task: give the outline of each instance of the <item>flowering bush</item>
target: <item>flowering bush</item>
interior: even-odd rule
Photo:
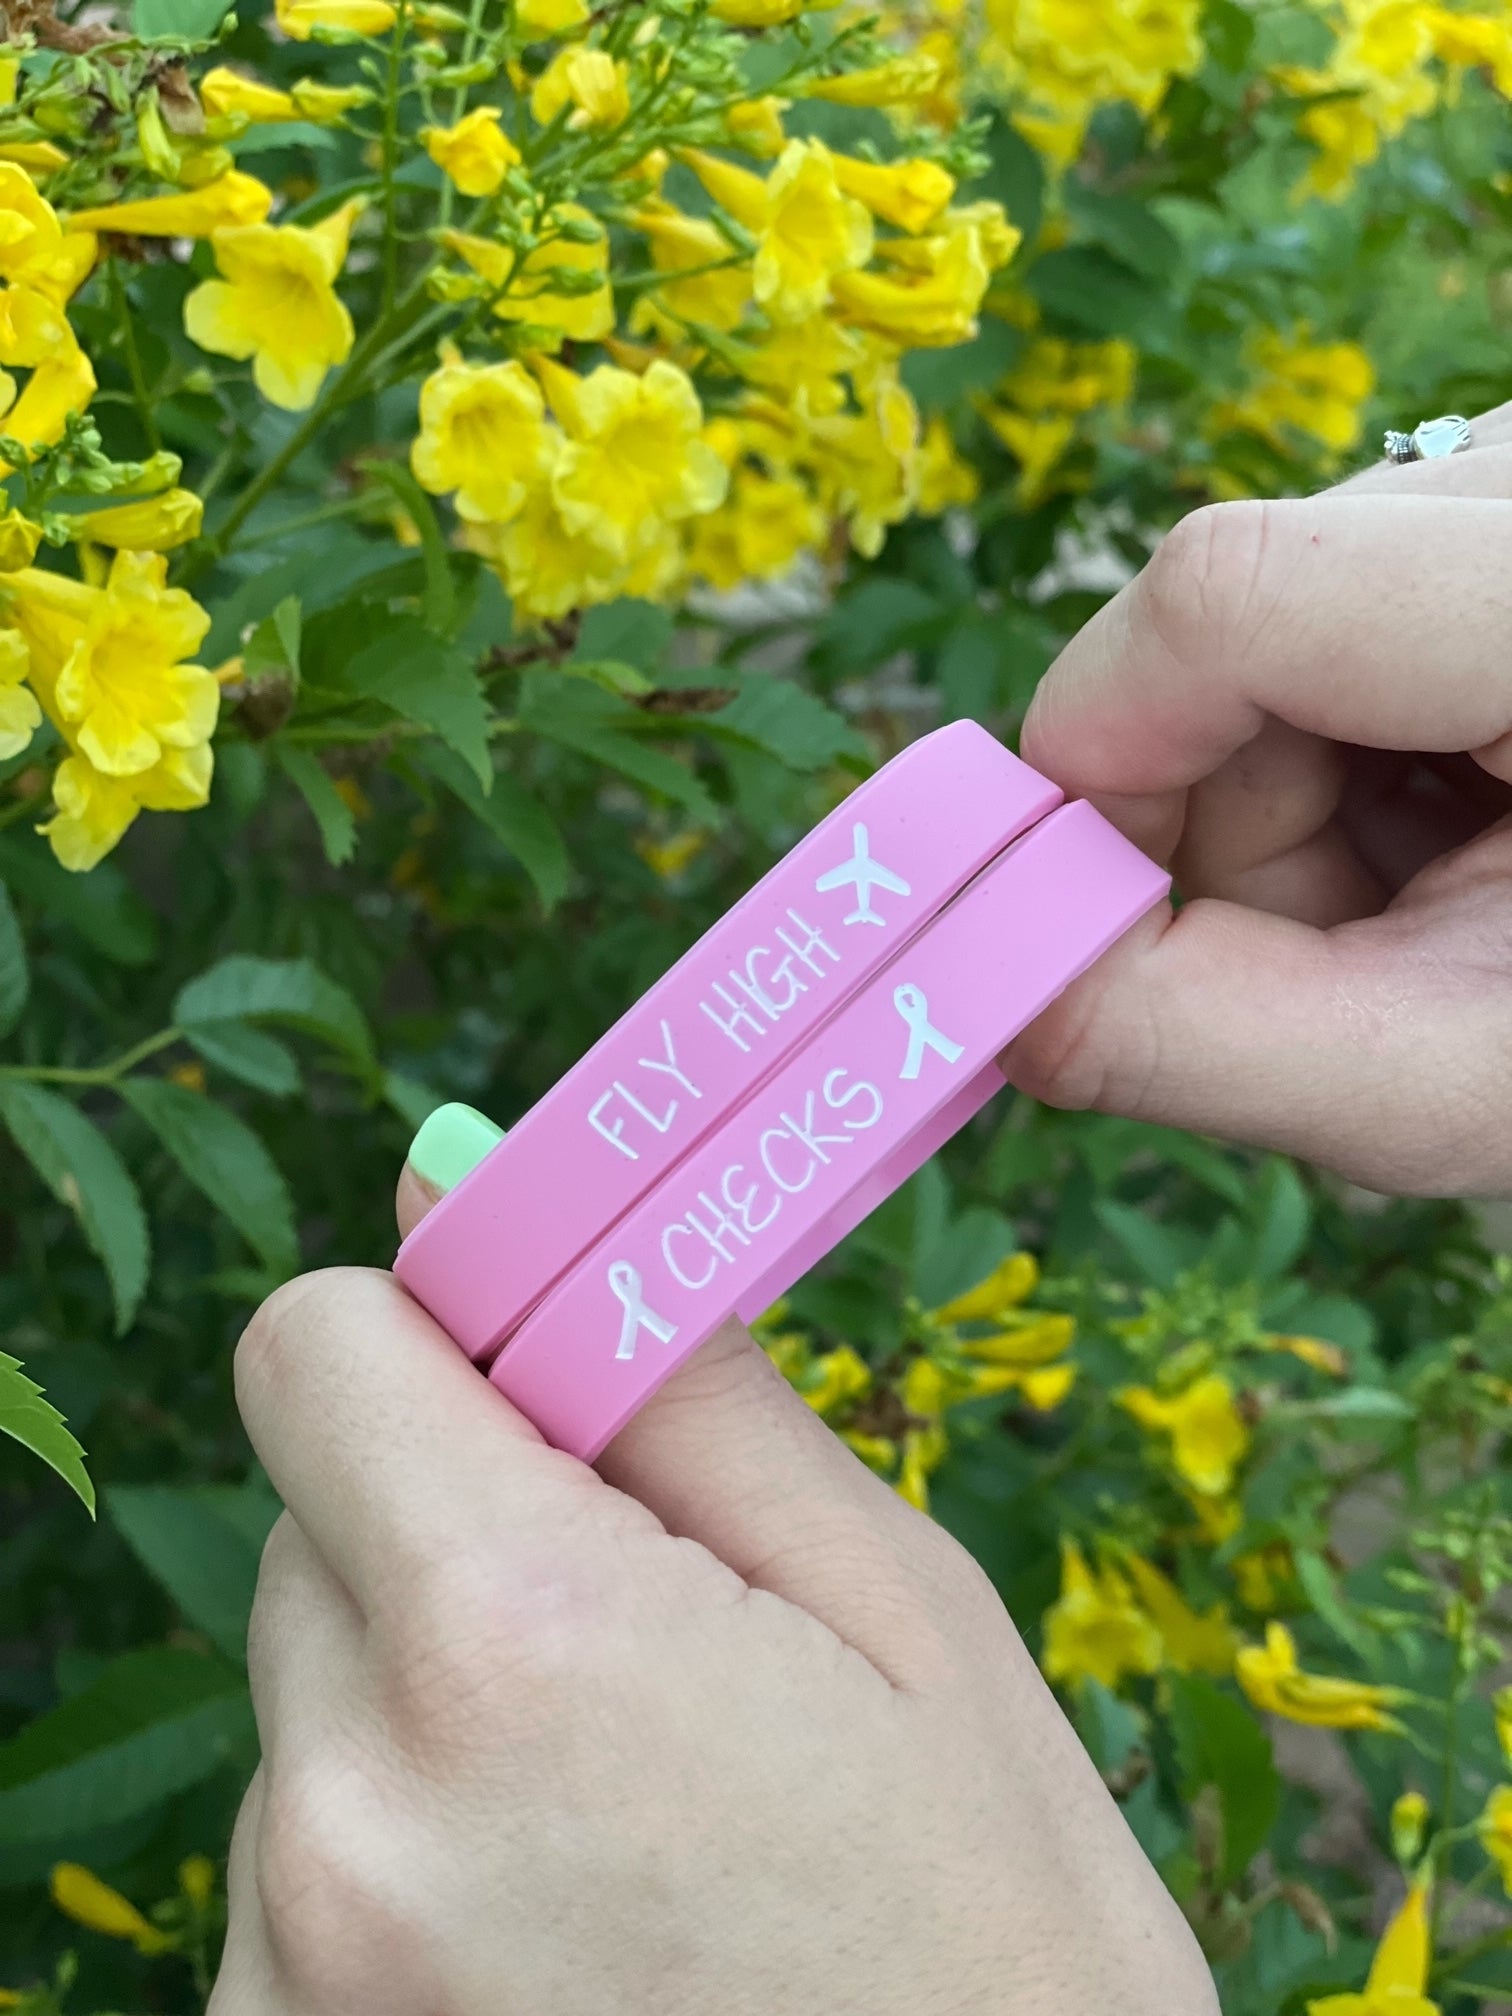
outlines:
[[[254,1745],[241,1660],[258,1552],[274,1508],[234,1425],[228,1347],[252,1303],[300,1266],[391,1256],[385,1194],[413,1126],[442,1097],[518,1113],[810,822],[921,727],[971,714],[1008,736],[1056,646],[1195,503],[1319,484],[1369,453],[1370,429],[1503,398],[1512,266],[1512,11],[1393,0],[900,0],[874,11],[785,0],[281,0],[233,19],[221,0],[0,4],[0,1167],[0,1414],[8,1524],[0,1701],[0,2008],[200,2011],[224,1921],[223,1848]],[[962,1537],[992,1574],[1138,1835],[1199,1930],[1234,2016],[1452,2016],[1512,1999],[1512,1708],[1496,1694],[1512,1537],[1498,1457],[1512,1384],[1512,1281],[1459,1207],[1356,1200],[1278,1160],[1005,1098],[761,1325],[774,1361],[861,1458]]]

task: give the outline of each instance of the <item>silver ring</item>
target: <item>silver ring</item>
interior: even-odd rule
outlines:
[[[1385,433],[1384,452],[1387,460],[1398,465],[1429,459],[1436,459],[1467,450],[1472,446],[1470,424],[1463,416],[1447,415],[1423,421],[1409,434],[1393,429]]]

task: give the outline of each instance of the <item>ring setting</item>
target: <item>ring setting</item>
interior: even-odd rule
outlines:
[[[1437,459],[1468,450],[1471,446],[1470,421],[1459,415],[1447,415],[1421,421],[1410,433],[1389,429],[1385,433],[1384,454],[1392,464],[1402,465],[1422,460]]]

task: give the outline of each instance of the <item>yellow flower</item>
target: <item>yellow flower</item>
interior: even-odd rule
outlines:
[[[1140,1603],[1161,1634],[1164,1664],[1179,1672],[1225,1676],[1232,1672],[1238,1644],[1221,1603],[1202,1614],[1189,1605],[1174,1582],[1143,1557],[1129,1550],[1120,1556]]]
[[[1389,1829],[1393,1852],[1400,1864],[1409,1865],[1415,1863],[1421,1854],[1430,1813],[1429,1801],[1421,1792],[1410,1790],[1398,1796],[1390,1810]]]
[[[955,1347],[964,1356],[994,1365],[1028,1369],[1044,1366],[1063,1356],[1074,1340],[1075,1320],[1067,1315],[1019,1312],[1008,1328],[985,1336],[959,1339]]]
[[[914,50],[893,57],[877,65],[810,82],[801,87],[803,96],[848,106],[886,108],[914,104],[931,96],[939,87],[942,66],[937,56]]]
[[[1264,1616],[1280,1607],[1285,1589],[1293,1579],[1291,1549],[1285,1541],[1275,1541],[1235,1556],[1229,1564],[1242,1602],[1251,1610]],[[1218,1545],[1229,1535],[1218,1536]]]
[[[604,51],[571,44],[558,51],[533,87],[529,104],[534,118],[541,124],[549,124],[568,103],[576,108],[569,122],[573,127],[610,129],[622,125],[630,112],[627,66]]]
[[[333,288],[345,260],[352,223],[363,205],[354,199],[313,227],[255,224],[217,231],[212,240],[221,279],[203,282],[184,302],[184,329],[201,348],[240,360],[253,359],[253,379],[265,399],[287,410],[305,410],[314,403],[328,369],[346,360],[355,339],[351,317]]]
[[[861,393],[863,404],[860,414],[839,413],[815,419],[812,429],[817,471],[827,505],[847,520],[852,546],[865,557],[872,558],[880,551],[888,528],[908,515],[915,502],[919,422],[916,406],[893,369],[877,371]]]
[[[899,1473],[895,1486],[899,1495],[922,1514],[929,1510],[928,1479],[943,1461],[948,1451],[948,1436],[942,1424],[934,1423],[922,1428],[910,1428],[904,1434]]]
[[[1137,357],[1133,346],[1121,337],[1093,343],[1043,336],[1037,337],[1000,387],[1001,395],[1027,414],[1054,412],[1080,415],[1102,406],[1119,406],[1126,402],[1133,388]]]
[[[729,108],[725,115],[727,127],[732,140],[757,156],[768,158],[778,158],[788,141],[781,120],[787,102],[779,97],[768,95],[757,99],[744,101]]]
[[[1492,1703],[1497,1737],[1504,1759],[1512,1766],[1512,1686],[1499,1688],[1494,1695]]]
[[[1508,1895],[1512,1897],[1512,1785],[1502,1785],[1493,1790],[1477,1823],[1477,1833],[1484,1851],[1497,1865]]]
[[[332,86],[310,79],[299,79],[290,87],[293,104],[298,115],[314,123],[327,124],[338,122],[349,110],[373,102],[375,93],[366,86]]]
[[[180,1862],[178,1873],[180,1887],[184,1896],[192,1906],[201,1911],[207,1907],[214,1895],[216,1878],[216,1867],[209,1857],[195,1854]]]
[[[675,881],[707,848],[709,835],[696,829],[688,829],[680,833],[658,839],[642,836],[635,843],[637,853],[659,879],[668,882]]]
[[[303,41],[316,37],[336,39],[380,36],[389,32],[396,20],[396,9],[390,0],[276,0],[275,16],[278,27],[292,39]]]
[[[238,118],[261,123],[284,123],[303,117],[291,94],[225,66],[217,66],[200,79],[198,88],[203,109],[213,118]]]
[[[1114,1690],[1125,1676],[1157,1672],[1162,1658],[1159,1630],[1136,1602],[1128,1581],[1107,1564],[1094,1573],[1077,1543],[1063,1539],[1061,1592],[1057,1601],[1045,1615],[1042,1665],[1049,1680],[1075,1685],[1088,1678]]]
[[[1220,1497],[1229,1491],[1237,1467],[1249,1447],[1249,1433],[1235,1403],[1232,1386],[1220,1375],[1208,1374],[1171,1397],[1147,1387],[1126,1388],[1116,1396],[1120,1404],[1147,1430],[1170,1436],[1170,1459],[1179,1476],[1197,1492]]]
[[[63,150],[49,140],[11,140],[0,142],[0,160],[20,166],[35,176],[46,176],[67,165],[69,157]]]
[[[503,112],[496,106],[480,106],[449,127],[425,127],[420,136],[430,157],[463,194],[476,197],[490,195],[500,187],[509,168],[521,161],[519,150],[500,127]]]
[[[1264,1646],[1244,1646],[1235,1660],[1235,1674],[1252,1704],[1263,1710],[1307,1725],[1344,1730],[1391,1730],[1399,1726],[1386,1711],[1402,1698],[1396,1688],[1307,1673],[1298,1668],[1295,1642],[1285,1626],[1273,1620],[1267,1626]]]
[[[976,470],[959,452],[947,421],[940,415],[934,415],[926,424],[919,449],[917,511],[924,517],[937,516],[952,508],[969,506],[976,500],[980,489],[980,479]]]
[[[942,166],[924,159],[908,159],[884,165],[867,162],[840,153],[831,156],[840,189],[859,200],[875,215],[910,233],[919,233],[937,222],[955,194],[955,179]]]
[[[1490,69],[1497,89],[1505,96],[1512,96],[1512,22],[1492,14],[1456,14],[1444,8],[1434,7],[1425,10],[1436,56],[1455,67]]]
[[[273,197],[265,185],[243,172],[233,169],[198,188],[167,195],[125,201],[75,212],[68,220],[71,229],[178,238],[205,238],[220,230],[259,224],[269,215]]]
[[[558,510],[569,529],[596,542],[614,560],[628,564],[666,524],[716,509],[728,489],[728,470],[702,436],[703,417],[697,394],[683,370],[659,359],[640,377],[613,366],[601,366],[572,385],[573,412],[556,409],[568,436],[557,460],[551,482]]]
[[[74,219],[62,225],[51,205],[40,195],[25,168],[12,161],[0,160],[0,276],[11,289],[22,289],[60,310],[92,269],[98,248],[94,235]],[[7,356],[6,362],[36,362],[34,357]]]
[[[516,0],[514,19],[516,25],[530,40],[558,36],[584,24],[590,19],[591,11],[585,0]]]
[[[740,370],[751,383],[781,395],[788,407],[801,406],[809,415],[820,416],[844,406],[846,393],[838,378],[862,364],[866,356],[863,340],[827,315],[821,314],[800,323],[778,325],[740,353]]]
[[[730,26],[755,29],[776,27],[792,21],[803,11],[803,0],[715,0],[711,10],[715,17]]]
[[[1267,1348],[1289,1354],[1315,1370],[1335,1378],[1347,1376],[1350,1362],[1347,1354],[1338,1345],[1308,1336],[1273,1334],[1266,1339]]]
[[[871,1372],[866,1363],[852,1347],[843,1345],[816,1358],[809,1372],[799,1381],[798,1391],[814,1411],[823,1415],[850,1401],[864,1398],[871,1388]]]
[[[787,572],[802,552],[822,545],[826,523],[824,514],[806,486],[793,477],[771,477],[744,466],[735,475],[726,505],[694,522],[689,549],[689,569],[716,589],[729,591],[745,582],[772,579]]]
[[[775,322],[799,322],[819,313],[829,302],[835,277],[864,266],[872,255],[874,239],[870,216],[864,206],[839,188],[834,157],[820,141],[791,141],[767,179],[693,149],[685,155],[714,201],[757,239],[752,285],[756,300]]]
[[[174,488],[148,499],[138,500],[69,519],[71,537],[114,548],[136,551],[168,551],[198,537],[203,523],[203,501],[187,489]]]
[[[751,295],[750,265],[739,258],[724,235],[710,221],[688,217],[670,205],[659,201],[645,204],[629,220],[648,240],[653,265],[666,276],[656,290],[656,300],[683,319],[723,330],[734,329],[740,321]],[[639,326],[650,297],[643,297],[631,319],[631,328]],[[690,273],[692,277],[677,279],[678,273]]]
[[[1347,1993],[1310,2000],[1306,2006],[1308,2016],[1440,2016],[1439,2005],[1425,1995],[1431,1956],[1431,1939],[1428,1910],[1429,1887],[1426,1882],[1416,1882],[1385,1932],[1375,1954],[1363,1994]]]
[[[109,1937],[130,1941],[140,1954],[151,1956],[171,1949],[173,1941],[149,1921],[134,1905],[86,1868],[78,1864],[61,1863],[52,1868],[50,1892],[57,1908],[80,1925]]]
[[[987,36],[982,53],[987,65],[998,72],[1019,101],[1016,122],[1029,139],[1057,164],[1068,164],[1076,155],[1094,110],[1100,105],[1126,99],[1147,114],[1154,111],[1173,77],[1194,73],[1204,57],[1198,0],[1073,0],[985,0]]]
[[[927,239],[889,240],[877,248],[879,256],[897,269],[890,273],[858,272],[838,276],[833,287],[837,308],[850,324],[905,347],[951,347],[971,339],[977,328],[976,316],[991,278],[978,230],[969,226]]]
[[[0,629],[0,760],[8,760],[26,749],[42,719],[41,707],[24,682],[29,669],[30,654],[24,637],[14,629]]]
[[[520,620],[549,622],[574,609],[610,600],[620,593],[628,571],[608,555],[601,544],[568,526],[557,507],[548,480],[532,486],[519,513],[505,526],[469,522],[464,531],[465,542],[482,554],[496,570]]]
[[[978,1399],[1017,1393],[1035,1412],[1048,1413],[1064,1401],[1076,1383],[1077,1371],[1074,1365],[1063,1362],[1038,1366],[1022,1367],[1009,1364],[985,1364],[967,1368],[959,1398]]]
[[[577,341],[597,341],[615,327],[614,300],[607,273],[607,236],[601,223],[579,205],[564,202],[556,206],[545,223],[548,238],[516,266],[516,253],[497,242],[452,230],[442,233],[442,242],[461,257],[494,291],[505,290],[490,310],[497,319],[548,326]],[[551,293],[555,273],[597,275],[600,284],[583,293]],[[549,236],[565,225],[575,233],[571,238]]]
[[[514,360],[485,366],[467,363],[453,350],[422,386],[420,396],[421,431],[411,450],[411,466],[418,481],[435,495],[455,492],[456,509],[465,518],[505,523],[523,506],[528,488],[548,474],[553,453],[540,389],[522,365]]]
[[[1050,492],[1052,479],[1076,438],[1075,422],[1067,415],[1030,416],[1005,407],[988,407],[982,413],[989,426],[1020,463],[1016,497],[1022,510],[1034,509]]]
[[[930,1312],[937,1322],[948,1325],[977,1320],[999,1321],[1034,1293],[1040,1279],[1038,1263],[1030,1253],[1020,1252],[1009,1256],[973,1288]]]
[[[28,519],[17,509],[13,508],[0,515],[0,572],[12,572],[30,566],[41,543],[42,528]]]
[[[170,752],[190,750],[209,741],[216,722],[221,691],[211,673],[185,662],[204,640],[211,618],[185,591],[166,587],[166,559],[158,554],[117,553],[103,589],[32,568],[0,577],[0,600],[30,649],[32,685],[73,749],[106,777],[130,778],[153,770]]]
[[[1358,170],[1376,159],[1382,143],[1382,133],[1368,106],[1360,98],[1336,98],[1309,108],[1297,119],[1298,132],[1320,150],[1297,188],[1297,196],[1312,194],[1329,201],[1340,201],[1353,186]]]
[[[0,371],[0,430],[31,451],[61,439],[69,416],[85,411],[97,386],[93,367],[66,328],[56,354],[37,364],[18,399],[14,382],[6,373]],[[8,465],[0,462],[0,479],[11,473]]]
[[[1351,341],[1311,344],[1304,331],[1290,338],[1267,330],[1250,345],[1250,356],[1257,380],[1246,395],[1215,407],[1209,424],[1212,431],[1240,428],[1261,436],[1282,454],[1291,454],[1298,433],[1336,455],[1356,447],[1363,433],[1363,410],[1375,388],[1375,371],[1365,351]]]

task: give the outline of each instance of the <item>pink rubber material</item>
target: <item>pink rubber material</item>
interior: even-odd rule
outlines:
[[[998,858],[706,1140],[628,1214],[526,1320],[497,1358],[489,1378],[555,1445],[590,1462],[657,1389],[736,1310],[755,1315],[912,1172],[1004,1083],[992,1060],[1008,1041],[1168,891],[1170,879],[1084,803],[1055,812]]]
[[[582,1254],[753,1093],[989,860],[1061,802],[1061,793],[974,723],[959,722],[918,740],[857,789],[727,913],[409,1234],[394,1265],[400,1279],[471,1357],[483,1363]],[[831,870],[863,878],[837,882]]]

